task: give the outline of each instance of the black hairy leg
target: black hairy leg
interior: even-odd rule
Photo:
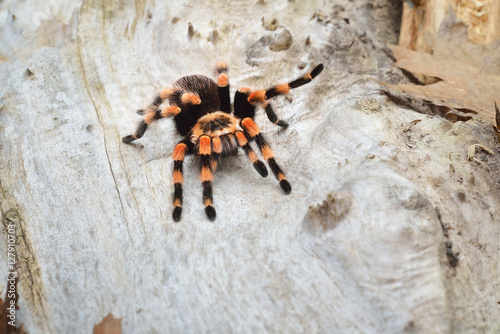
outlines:
[[[238,143],[238,144],[244,151],[252,164],[258,173],[263,177],[267,177],[268,175],[268,171],[266,167],[263,162],[259,160],[256,154],[249,144],[247,137],[243,131],[238,131],[235,133]]]
[[[144,119],[141,121],[134,134],[123,137],[122,140],[125,143],[129,143],[133,141],[142,137],[145,133],[149,125],[150,125],[155,121],[160,119],[165,118],[171,117],[177,115],[182,110],[176,106],[169,106],[159,110],[154,110],[147,109],[144,115]]]
[[[291,192],[291,187],[290,183],[286,180],[286,176],[274,159],[274,155],[271,149],[260,132],[260,130],[253,120],[250,118],[246,118],[241,121],[241,125],[250,138],[255,140],[260,150],[263,157],[268,163],[271,170],[279,182],[280,186],[285,193],[288,194]]]
[[[204,135],[199,138],[198,149],[198,154],[201,160],[201,164],[200,181],[202,182],[203,192],[203,203],[205,206],[205,211],[208,218],[213,221],[216,216],[216,212],[213,206],[212,184],[213,178],[213,171],[212,167],[216,167],[210,160],[212,152],[211,149],[211,139],[208,135]]]

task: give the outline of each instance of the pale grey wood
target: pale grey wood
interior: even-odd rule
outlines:
[[[191,1],[115,3],[106,1],[64,2],[35,0],[2,4],[0,139],[1,210],[4,223],[13,221],[21,238],[16,250],[21,257],[18,317],[30,333],[88,333],[109,313],[120,319],[125,333],[273,332],[290,333],[446,333],[497,332],[499,315],[499,151],[490,125],[478,119],[455,123],[398,106],[384,96],[371,77],[388,83],[406,80],[387,54],[386,43],[397,41],[399,3],[388,1]],[[294,189],[287,197],[272,176],[261,178],[242,154],[222,164],[213,183],[217,221],[209,223],[204,213],[195,165],[186,164],[184,213],[180,224],[171,221],[172,161],[170,154],[179,138],[170,119],[161,121],[134,146],[123,144],[120,138],[133,132],[139,119],[134,110],[146,107],[157,92],[183,75],[198,73],[211,76],[215,61],[229,62],[231,87],[263,88],[298,76],[322,62],[326,70],[311,83],[273,101],[274,110],[291,125],[286,131],[270,123],[262,110],[256,120],[272,146]],[[493,149],[494,155],[477,154],[492,170],[467,160],[468,146],[478,143]],[[0,290],[6,287],[6,237],[1,237]],[[461,261],[457,267],[450,267],[444,244],[450,240]],[[279,28],[272,31],[275,17]],[[188,22],[194,27],[188,36]]]

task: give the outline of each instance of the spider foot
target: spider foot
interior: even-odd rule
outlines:
[[[138,139],[133,135],[129,135],[127,136],[126,136],[122,138],[122,142],[127,144],[130,143],[136,139]]]
[[[288,128],[289,124],[285,121],[281,120],[279,120],[276,124],[281,127],[286,128],[284,129]]]
[[[216,212],[213,206],[209,205],[205,207],[205,212],[210,221],[214,221],[216,217]]]
[[[282,189],[285,193],[286,194],[290,194],[291,192],[291,186],[289,182],[285,179],[284,179],[279,182],[279,183]]]
[[[175,206],[172,216],[174,221],[177,222],[180,220],[182,212],[182,207],[177,206],[176,208]]]
[[[145,109],[140,109],[136,111],[137,114],[142,116],[143,115],[145,114]]]
[[[324,68],[324,65],[322,64],[320,64],[318,65],[314,68],[310,74],[312,78],[314,78],[322,72]]]
[[[268,171],[266,167],[262,161],[258,160],[253,163],[254,168],[258,171],[257,172],[263,177],[267,177],[268,175]]]

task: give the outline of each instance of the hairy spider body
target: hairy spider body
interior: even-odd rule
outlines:
[[[217,83],[208,77],[201,75],[185,76],[176,81],[171,87],[165,88],[147,109],[138,110],[139,114],[144,116],[135,133],[122,138],[123,143],[129,143],[142,137],[151,123],[162,118],[174,117],[177,131],[184,137],[175,147],[172,157],[174,162],[173,175],[174,190],[173,201],[173,220],[179,222],[182,212],[182,201],[183,167],[185,155],[196,154],[200,161],[200,172],[199,176],[203,189],[203,201],[207,217],[211,220],[215,220],[216,212],[213,206],[212,183],[215,171],[222,157],[236,155],[240,146],[243,150],[256,170],[263,178],[268,175],[267,169],[250,145],[250,142],[255,141],[260,151],[283,190],[288,195],[291,191],[291,186],[275,159],[272,151],[254,121],[256,107],[262,106],[271,122],[284,128],[288,128],[288,123],[279,119],[268,101],[272,97],[287,93],[292,89],[310,82],[323,70],[323,64],[318,65],[309,73],[299,79],[264,90],[253,91],[249,88],[242,88],[236,91],[234,98],[234,112],[231,114],[231,106],[227,66],[223,63],[218,63],[216,67],[219,74]],[[170,104],[162,109],[158,109],[166,99]]]
[[[173,85],[174,91],[179,92],[191,92],[198,96],[200,100],[200,104],[183,104],[180,94],[174,94],[169,97],[169,101],[170,105],[175,105],[181,107],[181,112],[173,118],[174,119],[177,129],[182,136],[187,135],[191,129],[197,122],[199,118],[207,114],[220,110],[220,101],[217,84],[211,79],[202,75],[193,75],[183,77],[175,82]]]

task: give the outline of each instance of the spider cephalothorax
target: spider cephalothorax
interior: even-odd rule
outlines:
[[[261,153],[277,179],[283,191],[288,195],[291,191],[291,187],[283,172],[276,162],[272,151],[254,121],[256,107],[262,106],[271,122],[286,129],[289,125],[277,117],[267,99],[282,94],[287,94],[289,90],[308,83],[323,70],[323,64],[318,65],[309,73],[299,79],[264,90],[253,91],[249,88],[242,88],[236,91],[234,98],[234,110],[231,114],[231,106],[227,67],[225,63],[218,63],[216,67],[219,75],[218,83],[203,75],[194,75],[182,77],[170,87],[164,89],[149,107],[138,111],[144,118],[133,135],[129,135],[122,138],[123,143],[129,143],[142,137],[150,124],[156,120],[173,116],[177,130],[185,138],[176,145],[173,154],[174,166],[173,173],[174,193],[173,206],[174,204],[173,219],[179,222],[182,211],[183,164],[185,155],[195,153],[200,159],[200,178],[203,188],[203,200],[207,217],[211,220],[215,219],[216,213],[213,207],[212,188],[213,175],[221,158],[237,154],[238,147],[242,148],[259,174],[265,178],[268,174],[267,169],[250,145],[250,141],[255,141]],[[169,106],[158,109],[165,99],[169,101]]]

